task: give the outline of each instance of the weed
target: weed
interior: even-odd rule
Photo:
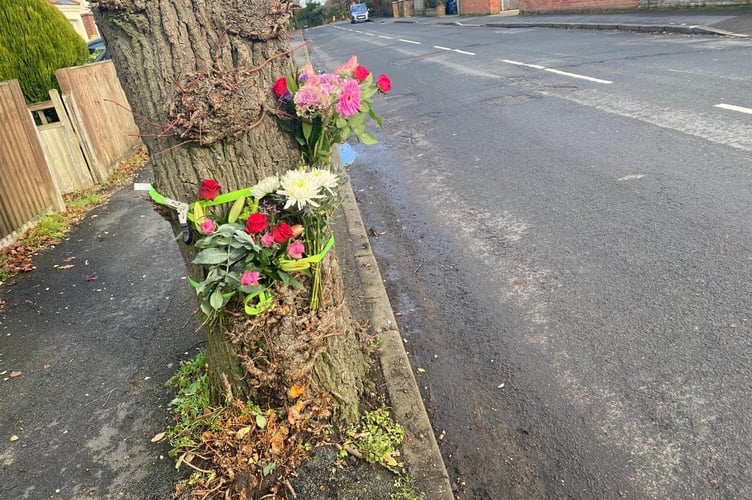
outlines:
[[[412,477],[408,475],[400,475],[395,481],[393,485],[393,490],[390,494],[390,500],[423,500],[426,496],[422,493],[417,492],[413,483]]]
[[[370,463],[377,463],[393,471],[402,465],[395,460],[399,453],[397,447],[404,441],[404,432],[400,424],[393,420],[384,406],[375,410],[364,413],[359,424],[348,431],[341,455],[345,456],[350,453],[361,457]]]

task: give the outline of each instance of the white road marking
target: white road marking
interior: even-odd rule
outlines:
[[[470,55],[476,55],[475,53],[471,52],[464,51],[459,49],[453,49],[453,51],[461,54]]]
[[[414,41],[405,39],[398,39],[398,41],[406,43],[415,44],[420,44],[422,43],[418,41]]]
[[[541,70],[573,78],[583,79],[597,83],[607,84],[611,84],[614,82],[607,80],[605,80],[588,76],[574,73],[567,72],[551,68],[547,68],[543,66],[533,64],[529,64],[517,61],[503,59],[502,62],[519,66],[527,67]]]
[[[378,35],[379,38],[386,39],[390,40],[394,38],[391,37],[382,35]]]
[[[752,109],[744,107],[727,104],[717,104],[713,107],[744,113],[748,114],[752,114]]]
[[[591,81],[597,83],[608,84],[612,84],[612,81],[604,80],[574,73],[566,72],[550,68],[545,68],[542,70],[549,72],[557,74],[574,78],[586,80]]]
[[[374,33],[366,32],[365,33],[366,35],[371,36],[377,36]]]
[[[537,65],[524,63],[522,62],[504,59],[502,62],[515,65],[532,68],[535,69],[545,69],[545,67]]]
[[[440,46],[436,46],[436,44],[433,48],[441,50],[449,51],[453,50],[451,48]]]

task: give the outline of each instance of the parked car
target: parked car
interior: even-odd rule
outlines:
[[[350,6],[350,23],[369,22],[369,12],[367,6],[361,3],[359,4],[355,4]]]
[[[97,62],[105,60],[110,59],[109,53],[102,37],[91,40],[87,43],[89,52],[91,56],[90,62]]]

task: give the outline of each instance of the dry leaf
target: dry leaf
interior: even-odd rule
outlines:
[[[13,442],[20,440],[18,439],[20,438],[16,435],[12,435],[10,438],[10,441]]]
[[[306,391],[304,386],[302,386],[295,384],[288,390],[288,397],[291,399],[295,399],[299,397],[304,394],[305,394]]]
[[[70,264],[65,264],[67,265],[57,266],[56,265],[57,269],[64,270],[69,269],[75,267],[74,265]]]
[[[70,256],[64,259],[63,259],[65,263],[71,262],[77,258],[74,256]]]
[[[16,378],[21,376],[22,374],[22,372],[18,371],[12,371],[10,374],[10,378]]]
[[[90,274],[92,275],[87,275],[85,279],[88,283],[89,282],[93,281],[97,279],[97,275],[95,274]]]
[[[250,426],[246,426],[237,431],[236,436],[237,439],[242,439],[248,435],[252,429],[252,427]]]
[[[281,453],[284,449],[284,437],[282,432],[278,432],[272,437],[270,441],[272,454],[276,455]]]
[[[160,441],[165,437],[166,433],[167,432],[161,432],[159,433],[158,433],[151,438],[151,442],[155,443]]]
[[[417,371],[420,373],[424,373],[426,370],[422,368],[418,368]]]
[[[389,466],[396,467],[399,465],[397,461],[391,456],[392,455],[388,453],[384,455],[383,461],[384,463]]]

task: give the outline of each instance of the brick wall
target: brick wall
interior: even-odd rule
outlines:
[[[501,11],[500,0],[459,0],[460,11],[462,15],[480,15],[497,14]]]
[[[537,13],[560,12],[583,12],[623,10],[630,10],[638,8],[638,0],[520,0],[519,7],[521,13]]]
[[[611,11],[642,9],[671,8],[685,8],[740,5],[752,5],[752,0],[519,0],[519,8],[521,13],[534,14],[553,12],[588,12]]]

